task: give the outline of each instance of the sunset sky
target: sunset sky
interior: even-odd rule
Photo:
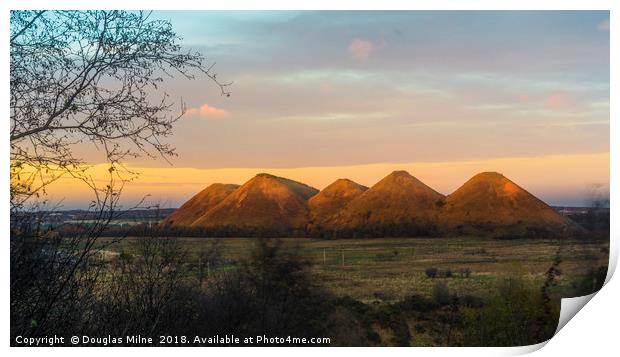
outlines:
[[[609,186],[609,12],[605,11],[411,12],[154,12],[153,17],[171,21],[185,47],[200,51],[216,64],[219,79],[234,81],[231,98],[219,96],[219,89],[203,77],[191,82],[180,78],[170,80],[164,88],[176,103],[185,102],[189,111],[177,124],[169,142],[176,146],[179,156],[168,161],[142,158],[127,163],[144,174],[124,191],[129,203],[150,192],[152,200],[174,208],[212,182],[243,183],[256,173],[265,171],[302,181],[320,189],[342,176],[370,186],[395,169],[404,169],[446,195],[479,171],[499,171],[550,204],[583,205],[595,184]],[[67,208],[87,206],[89,193],[62,179],[51,192]],[[101,162],[100,154],[91,146],[80,147],[82,156],[95,165]]]

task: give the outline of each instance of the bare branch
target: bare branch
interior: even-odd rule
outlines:
[[[221,82],[213,71],[215,63],[207,64],[202,53],[183,51],[179,43],[180,38],[167,21],[152,19],[150,12],[104,11],[12,11],[11,24],[16,29],[11,37],[10,105],[11,109],[11,162],[17,162],[48,171],[64,171],[84,164],[73,148],[74,144],[90,142],[103,148],[108,161],[115,163],[124,158],[145,155],[151,157],[159,156],[165,158],[175,155],[174,149],[162,139],[171,134],[173,125],[186,111],[182,103],[176,115],[166,92],[159,89],[166,78],[178,75],[188,79],[206,78],[220,89],[220,94],[230,96],[228,89],[233,82]],[[31,184],[30,195],[37,191]]]

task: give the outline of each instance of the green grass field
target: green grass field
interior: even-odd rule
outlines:
[[[299,249],[302,255],[313,263],[312,269],[329,289],[338,295],[348,295],[364,302],[395,301],[412,294],[432,295],[433,286],[439,281],[445,282],[451,292],[484,296],[492,289],[498,279],[516,276],[543,283],[545,273],[559,252],[562,261],[560,267],[562,273],[558,280],[559,293],[570,294],[571,283],[574,279],[584,275],[591,269],[607,265],[608,255],[608,242],[586,242],[537,239],[519,240],[496,240],[471,237],[456,238],[402,238],[323,240],[302,238],[283,238],[286,247]],[[220,238],[222,256],[227,263],[212,271],[212,275],[227,268],[246,257],[253,247],[255,238]],[[214,242],[218,238],[177,238],[188,251],[187,259],[194,260],[200,250]],[[106,248],[111,251],[132,253],[132,240],[139,238],[126,238]],[[452,276],[429,278],[425,272],[430,268],[452,272]],[[109,243],[111,238],[105,238],[101,243]]]

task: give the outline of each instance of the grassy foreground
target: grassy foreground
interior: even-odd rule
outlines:
[[[340,296],[349,296],[366,303],[394,302],[414,293],[430,297],[437,282],[445,283],[450,291],[462,295],[487,296],[500,279],[518,277],[541,285],[546,273],[558,253],[561,261],[559,266],[561,273],[556,279],[556,293],[570,297],[573,290],[571,282],[598,267],[607,265],[609,246],[609,241],[594,241],[588,242],[569,240],[530,239],[516,240],[499,240],[473,237],[445,238],[395,238],[324,240],[304,238],[283,238],[287,247],[299,249],[301,255],[313,262],[312,270],[331,291]],[[201,251],[216,244],[223,259],[221,264],[210,268],[209,275],[232,267],[247,256],[257,238],[177,238],[189,254],[187,259],[196,260]],[[107,253],[113,256],[119,253],[132,254],[132,241],[139,238],[125,238],[106,247]],[[102,238],[100,244],[110,245],[114,238]]]

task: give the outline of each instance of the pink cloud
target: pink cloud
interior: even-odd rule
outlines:
[[[197,116],[213,118],[219,118],[227,116],[228,112],[226,110],[214,107],[209,105],[206,103],[198,108],[191,108],[187,109],[186,114],[190,116]]]
[[[348,47],[348,51],[355,60],[362,61],[366,60],[374,50],[374,46],[372,42],[364,40],[358,39],[354,39]]]
[[[554,109],[559,109],[564,107],[567,106],[569,101],[566,95],[562,93],[554,93],[550,95],[545,99],[545,105],[547,108]]]
[[[609,31],[610,29],[610,20],[608,19],[599,23],[598,28],[599,30],[604,31]]]
[[[524,103],[529,101],[530,98],[528,94],[526,93],[521,93],[517,95],[519,102],[520,102]]]

